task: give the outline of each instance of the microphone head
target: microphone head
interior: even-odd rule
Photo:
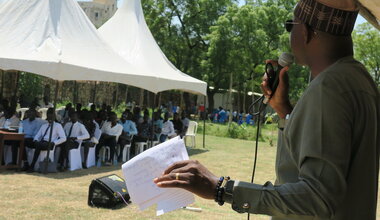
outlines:
[[[284,54],[283,52],[279,58],[278,62],[280,66],[284,67],[287,66],[291,66],[289,65],[293,64],[294,60],[294,56],[290,53],[288,53],[284,52]]]

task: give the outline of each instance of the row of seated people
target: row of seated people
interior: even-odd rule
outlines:
[[[165,119],[161,118],[157,111],[153,117],[154,123],[152,128],[152,124],[148,114],[144,114],[143,121],[137,125],[132,120],[133,114],[123,114],[119,122],[115,113],[110,112],[107,119],[101,122],[101,126],[95,121],[92,113],[84,109],[79,120],[78,113],[71,109],[69,113],[69,121],[62,126],[59,122],[54,122],[52,132],[51,143],[50,150],[55,149],[54,146],[60,149],[59,163],[61,170],[67,169],[68,159],[68,155],[71,149],[76,149],[80,146],[84,147],[83,167],[86,168],[89,149],[96,146],[96,161],[98,161],[100,149],[105,146],[110,147],[110,156],[106,164],[112,164],[117,144],[120,144],[120,152],[118,156],[118,161],[121,161],[122,157],[123,147],[127,144],[132,143],[131,149],[132,155],[134,151],[135,142],[145,142],[151,140],[158,140],[162,142],[181,133],[183,129],[175,131],[173,122],[169,120],[169,114],[165,114]],[[38,158],[41,151],[48,149],[48,145],[50,133],[51,122],[55,121],[56,114],[52,108],[47,111],[47,121],[41,119],[37,117],[37,112],[33,109],[26,111],[26,119],[22,121],[25,135],[25,144],[27,148],[35,149],[33,158],[28,170],[33,171]],[[16,116],[14,111],[6,110],[4,116],[0,118],[0,128],[6,121],[11,126],[18,126],[20,120]],[[12,146],[12,162],[16,162],[18,143],[13,142],[5,143]],[[178,119],[178,115],[174,115],[174,121]]]

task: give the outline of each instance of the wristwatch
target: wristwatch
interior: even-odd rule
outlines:
[[[288,113],[285,118],[280,118],[278,122],[278,128],[281,130],[283,130],[285,127],[290,116]]]

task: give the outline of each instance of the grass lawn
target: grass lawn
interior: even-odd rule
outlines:
[[[141,213],[136,206],[132,204],[122,209],[114,210],[91,208],[87,206],[88,187],[92,179],[115,173],[122,176],[120,167],[104,167],[85,170],[46,175],[19,173],[8,171],[0,173],[0,220],[5,219],[105,219],[109,218],[116,219],[170,219],[174,220],[183,219],[246,219],[246,214],[239,214],[233,211],[228,203],[221,207],[211,200],[206,200],[196,197],[196,202],[191,206],[203,208],[201,213],[184,210],[179,210],[156,217],[155,212],[155,206]],[[254,142],[220,137],[207,136],[205,149],[201,148],[203,139],[198,134],[197,139],[198,147],[189,151],[191,158],[199,160],[217,175],[228,175],[232,178],[250,182],[254,147]],[[255,183],[262,184],[269,180],[274,182],[274,165],[276,148],[260,142],[256,178]],[[265,216],[252,216],[251,219],[270,219]]]

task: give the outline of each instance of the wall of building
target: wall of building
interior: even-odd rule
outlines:
[[[115,0],[93,0],[92,2],[88,2],[82,1],[84,2],[78,1],[79,4],[82,8],[93,24],[98,28],[101,26],[109,19],[114,15],[117,10],[117,1]]]

